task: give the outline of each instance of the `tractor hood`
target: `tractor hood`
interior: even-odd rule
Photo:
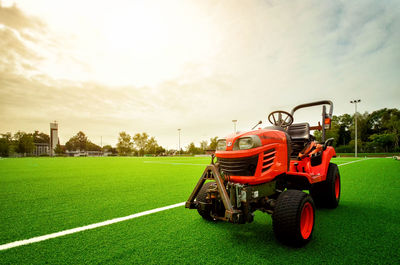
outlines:
[[[217,151],[216,154],[221,154],[225,152],[249,152],[249,150],[235,150],[236,143],[242,138],[247,138],[249,137],[254,138],[254,135],[261,142],[261,146],[252,149],[257,149],[269,144],[276,143],[286,143],[286,133],[282,131],[278,130],[270,129],[259,129],[255,130],[246,132],[240,132],[236,134],[231,134],[226,137],[226,151]]]

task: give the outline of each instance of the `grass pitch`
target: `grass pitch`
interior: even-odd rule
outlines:
[[[237,225],[221,222],[211,223],[202,219],[195,210],[188,210],[181,207],[115,224],[41,242],[6,250],[0,252],[0,263],[8,264],[45,263],[102,263],[106,264],[123,263],[185,263],[189,264],[210,263],[242,264],[249,263],[319,263],[391,263],[396,264],[400,263],[399,246],[400,229],[398,224],[400,219],[400,162],[391,159],[379,158],[350,164],[339,167],[342,179],[342,194],[340,206],[335,210],[317,209],[313,240],[302,249],[289,248],[275,241],[273,234],[271,219],[267,214],[257,212],[253,224]],[[194,187],[209,160],[208,158],[46,158],[0,159],[0,244],[7,243],[103,221],[185,201]],[[355,160],[350,158],[339,158],[332,161],[340,164]]]

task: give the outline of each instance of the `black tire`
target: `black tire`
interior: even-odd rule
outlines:
[[[310,241],[314,229],[315,217],[315,208],[314,203],[310,195],[298,190],[286,190],[279,195],[272,216],[273,226],[273,230],[276,238],[283,243],[292,246],[300,247],[306,244]]]
[[[196,201],[203,202],[207,202],[206,197],[208,188],[212,185],[216,185],[216,183],[214,182],[206,182],[200,190],[196,198]],[[211,211],[201,210],[202,209],[197,209],[197,210],[201,217],[209,221],[213,221],[214,219],[211,215]]]
[[[330,208],[333,209],[338,207],[340,199],[341,191],[341,186],[340,175],[338,167],[336,164],[330,163],[328,169],[326,180],[322,182],[314,184],[310,189],[310,193],[316,205],[320,207]]]

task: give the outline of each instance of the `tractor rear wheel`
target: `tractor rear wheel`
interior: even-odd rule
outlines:
[[[339,204],[340,197],[341,191],[341,186],[340,175],[338,167],[336,164],[330,163],[328,169],[326,180],[322,182],[314,184],[313,185],[310,190],[310,193],[316,205],[322,207],[330,208],[335,209]]]
[[[315,210],[314,203],[310,195],[298,190],[286,190],[279,195],[272,216],[274,234],[278,240],[288,245],[300,247],[309,242],[312,236],[315,220]]]
[[[211,185],[216,185],[216,183],[214,182],[206,182],[200,190],[196,198],[196,201],[206,203],[207,201],[206,196],[207,198],[207,191]],[[207,220],[212,221],[215,219],[211,216],[211,211],[210,211],[198,209],[197,210],[201,217]]]

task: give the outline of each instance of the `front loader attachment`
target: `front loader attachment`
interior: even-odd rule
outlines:
[[[216,218],[224,221],[228,221],[234,223],[243,223],[243,218],[242,211],[234,209],[233,205],[232,205],[230,197],[224,185],[224,181],[219,172],[218,166],[213,163],[207,166],[194,189],[186,203],[184,207],[191,209],[198,209],[207,206],[202,204],[202,203],[195,200],[206,180],[211,180],[215,181],[217,186],[218,192],[225,208],[225,216],[216,216]]]

